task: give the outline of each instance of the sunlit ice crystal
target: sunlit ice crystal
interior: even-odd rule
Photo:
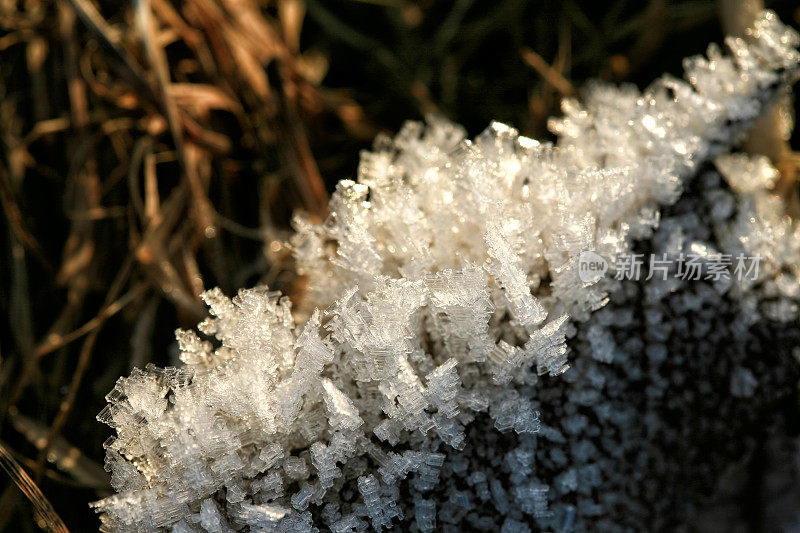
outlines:
[[[709,195],[730,200],[701,232],[706,216],[674,217],[660,228],[661,209],[675,202],[703,162],[724,152],[797,74],[797,35],[768,12],[755,24],[752,43],[728,39],[731,56],[712,46],[707,57],[686,60],[686,81],[665,77],[644,90],[591,84],[582,100],[564,100],[562,117],[549,122],[558,143],[539,143],[498,122],[470,141],[461,127],[438,117],[406,124],[393,140],[383,136],[361,158],[357,181],[343,180],[332,197],[329,218],[321,225],[297,216],[292,243],[298,272],[308,276],[309,294],[294,310],[288,299],[263,287],[242,291],[231,299],[214,289],[203,294],[212,316],[196,332],[177,332],[183,368],[137,370],[119,381],[99,418],[118,433],[106,446],[116,495],[94,503],[106,531],[244,531],[357,531],[415,527],[421,531],[463,527],[525,532],[531,523],[550,530],[577,527],[619,505],[613,491],[600,503],[592,498],[609,480],[618,434],[593,434],[596,420],[627,436],[635,427],[658,427],[651,415],[639,426],[632,406],[611,406],[604,396],[645,374],[627,354],[640,353],[656,369],[671,364],[664,345],[671,333],[655,303],[643,317],[655,341],[645,349],[632,339],[623,343],[613,332],[635,320],[623,311],[607,311],[609,302],[626,300],[625,286],[608,276],[582,282],[578,272],[580,254],[590,251],[609,263],[637,240],[649,239],[670,254],[692,244],[719,249],[762,254],[767,260],[755,281],[732,284],[725,289],[741,308],[787,321],[797,316],[798,225],[781,221],[766,190],[776,174],[765,160],[723,155],[715,160],[731,191],[705,184]],[[758,389],[758,375],[739,365],[728,381],[733,396],[751,397]],[[675,296],[671,309],[701,309],[719,297],[718,287]],[[676,287],[652,282],[641,292],[647,305],[674,294]],[[664,396],[664,386],[656,377],[644,391],[652,400]],[[581,351],[569,360],[568,339]],[[753,286],[770,298],[749,297]],[[547,424],[548,410],[563,417]],[[593,321],[578,332],[576,323]],[[592,409],[593,419],[577,412]]]

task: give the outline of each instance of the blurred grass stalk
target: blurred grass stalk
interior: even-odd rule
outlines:
[[[772,110],[758,119],[750,131],[744,145],[747,153],[766,155],[782,175],[775,186],[775,193],[782,197],[786,204],[787,213],[794,218],[800,217],[800,197],[797,186],[798,170],[800,158],[792,149],[789,143],[792,130],[791,98],[784,98],[773,105]],[[749,30],[757,16],[765,7],[763,0],[718,0],[721,22],[725,34],[748,40],[751,29]]]

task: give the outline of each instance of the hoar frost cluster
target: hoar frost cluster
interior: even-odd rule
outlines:
[[[242,291],[231,300],[216,289],[203,294],[212,316],[194,331],[177,332],[184,367],[138,370],[119,380],[99,418],[117,430],[105,445],[115,495],[93,504],[108,531],[378,531],[395,526],[411,531],[501,528],[504,533],[530,530],[639,529],[653,519],[680,520],[693,510],[679,490],[687,469],[669,457],[677,445],[694,454],[687,430],[673,421],[697,399],[713,393],[721,398],[708,408],[710,420],[751,412],[741,399],[766,383],[777,387],[789,377],[754,354],[763,335],[789,335],[781,325],[797,320],[800,295],[800,226],[782,215],[782,205],[767,191],[775,172],[764,159],[724,153],[797,74],[799,36],[766,11],[751,33],[752,40],[728,39],[729,56],[716,47],[685,62],[687,82],[665,76],[645,91],[596,85],[589,88],[582,103],[566,99],[563,118],[550,122],[558,144],[538,143],[497,122],[471,142],[460,127],[440,119],[407,124],[393,140],[379,137],[372,152],[363,153],[357,181],[341,181],[331,201],[329,220],[316,226],[298,217],[293,242],[299,273],[308,276],[310,291],[294,312],[288,299],[263,287]],[[668,280],[618,281],[609,275],[585,284],[578,275],[579,254],[591,250],[610,262],[635,246],[659,253],[749,253],[764,257],[758,278],[721,283]],[[721,358],[715,344],[730,343],[731,337],[743,340],[730,359]],[[713,459],[703,462],[703,479],[712,484],[721,467]],[[726,390],[715,392],[714,376],[724,376]],[[724,437],[726,428],[693,428]]]

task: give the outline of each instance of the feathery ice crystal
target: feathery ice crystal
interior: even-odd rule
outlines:
[[[670,463],[666,443],[691,445],[667,413],[685,408],[723,375],[727,382],[714,409],[737,414],[758,386],[779,386],[792,375],[749,362],[754,349],[744,346],[727,361],[713,348],[716,337],[757,338],[758,316],[791,342],[800,342],[782,325],[798,319],[800,264],[800,227],[779,215],[780,203],[766,191],[774,171],[765,160],[724,154],[796,75],[798,35],[766,11],[752,31],[753,40],[727,39],[730,56],[711,45],[707,57],[686,59],[686,82],[665,76],[646,90],[589,86],[582,104],[566,99],[563,118],[551,122],[557,146],[519,136],[512,128],[496,123],[470,142],[461,127],[438,118],[407,124],[393,140],[380,137],[362,157],[357,181],[341,181],[331,202],[329,220],[316,226],[298,216],[293,244],[300,274],[308,275],[310,291],[301,309],[292,310],[288,299],[264,288],[243,290],[231,300],[216,289],[203,294],[212,314],[198,329],[219,341],[218,349],[192,331],[178,331],[183,368],[137,370],[119,380],[99,418],[118,433],[105,444],[116,495],[94,503],[107,531],[356,531],[396,527],[412,531],[502,528],[503,533],[530,529],[636,529],[655,517],[680,520],[692,504],[651,492],[679,486],[686,471]],[[580,281],[578,265],[581,252],[593,251],[608,262],[644,243],[650,251],[675,255],[689,249],[707,254],[744,252],[764,257],[757,279],[728,282],[622,281],[606,276],[591,282]],[[711,459],[705,475],[711,484],[720,467]],[[643,485],[649,471],[664,483]],[[698,319],[690,327],[678,327],[693,312]],[[713,158],[724,179],[706,163]],[[713,309],[732,317],[721,321]],[[721,328],[712,335],[701,326]]]

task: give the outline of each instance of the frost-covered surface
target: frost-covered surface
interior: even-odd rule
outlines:
[[[577,531],[673,531],[682,523],[693,522],[692,531],[732,531],[763,513],[769,502],[757,494],[763,473],[739,466],[741,481],[732,481],[731,465],[761,453],[758,448],[770,427],[781,422],[782,411],[795,400],[800,350],[798,260],[800,253],[800,225],[781,216],[783,209],[765,187],[776,171],[763,160],[727,154],[716,159],[716,168],[725,169],[725,176],[706,166],[690,184],[690,190],[674,205],[663,209],[661,221],[652,239],[636,244],[636,252],[672,258],[704,250],[710,258],[718,254],[759,253],[763,256],[757,281],[749,282],[677,279],[674,262],[666,282],[656,275],[650,280],[625,280],[611,296],[609,304],[579,325],[570,340],[572,369],[559,379],[542,380],[534,390],[542,420],[537,438],[499,439],[490,445],[500,452],[491,470],[531,473],[551,485],[551,519],[538,524],[559,532],[568,523]],[[703,521],[722,494],[734,503],[709,524]],[[517,456],[527,457],[527,470],[514,463]],[[737,188],[747,181],[749,193]]]
[[[664,77],[642,94],[632,88],[589,87],[583,105],[566,100],[563,117],[550,126],[560,136],[556,147],[519,136],[513,129],[496,123],[470,143],[461,128],[439,119],[406,125],[394,140],[379,139],[373,152],[363,154],[357,182],[342,181],[330,204],[330,220],[316,227],[298,218],[294,244],[299,273],[308,275],[310,291],[294,315],[286,298],[262,288],[241,291],[230,301],[217,290],[204,294],[213,316],[200,325],[200,332],[219,341],[220,348],[192,332],[178,332],[184,367],[138,371],[119,381],[100,417],[118,432],[107,444],[107,462],[117,494],[94,504],[108,530],[230,531],[379,530],[402,524],[402,530],[432,531],[443,528],[566,529],[639,528],[654,516],[684,517],[692,504],[651,493],[681,482],[687,465],[670,461],[668,443],[686,443],[686,428],[675,427],[675,417],[720,376],[726,380],[713,405],[736,414],[738,398],[790,378],[765,356],[753,362],[755,329],[798,320],[800,228],[784,218],[766,188],[774,172],[764,160],[724,155],[715,160],[727,183],[711,170],[692,182],[697,190],[677,202],[684,185],[711,158],[725,151],[796,74],[798,36],[768,13],[755,25],[753,45],[729,39],[730,57],[711,46],[708,57],[686,60],[686,82]],[[610,261],[639,242],[662,254],[692,251],[761,254],[759,279],[725,284],[695,281],[616,281],[610,275],[585,284],[578,277],[578,255],[591,250]],[[739,339],[739,354],[722,360],[713,340]],[[708,480],[721,467],[709,459]],[[662,218],[659,206],[676,204]]]

